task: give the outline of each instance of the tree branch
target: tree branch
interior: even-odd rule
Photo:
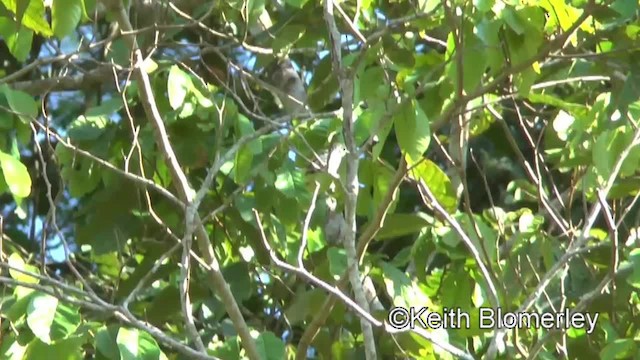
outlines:
[[[333,15],[334,0],[324,0],[324,19],[329,31],[329,35],[332,51],[333,68],[337,73],[340,84],[343,115],[343,134],[348,153],[345,158],[346,162],[346,177],[345,220],[348,225],[347,230],[342,239],[346,253],[348,275],[357,303],[365,312],[370,313],[370,308],[363,287],[357,259],[357,255],[355,246],[357,226],[356,219],[356,210],[359,185],[358,175],[359,159],[353,128],[353,80],[346,68],[342,64],[340,35]],[[372,326],[365,318],[361,316],[360,320],[364,341],[366,359],[371,360],[377,359],[377,354]]]
[[[181,200],[188,204],[185,214],[185,222],[195,227],[195,232],[198,246],[204,259],[211,269],[208,273],[212,292],[220,297],[250,359],[258,360],[261,358],[249,329],[242,315],[228,284],[223,276],[207,233],[192,203],[195,193],[189,184],[185,174],[181,169],[167,135],[162,118],[156,105],[149,77],[142,67],[144,59],[133,35],[126,35],[124,38],[132,51],[134,62],[134,76],[139,83],[140,99],[148,119],[153,127],[156,140],[167,163],[173,181]],[[133,30],[126,11],[120,0],[102,0],[109,10],[114,12],[121,30],[129,32]]]

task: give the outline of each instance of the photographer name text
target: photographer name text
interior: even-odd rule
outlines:
[[[595,313],[572,312],[567,308],[562,311],[556,312],[507,312],[500,308],[478,308],[479,329],[498,329],[533,328],[550,330],[554,329],[559,330],[572,328],[577,329],[584,329],[589,335],[594,331],[599,314]],[[427,329],[459,329],[471,327],[471,315],[459,308],[445,308],[440,312],[433,312],[427,307],[412,307],[408,308],[396,307],[390,310],[387,320],[390,325],[397,329],[402,329],[419,327]]]

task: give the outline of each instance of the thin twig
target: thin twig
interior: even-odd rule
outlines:
[[[143,67],[144,59],[133,35],[128,35],[123,36],[132,52],[135,68],[134,76],[139,83],[140,99],[148,119],[152,125],[156,139],[162,154],[166,161],[173,181],[181,200],[190,205],[196,194],[191,187],[184,172],[181,168],[169,140],[163,121],[156,104],[149,77]],[[261,358],[253,338],[227,282],[223,276],[207,232],[204,227],[197,213],[197,207],[186,207],[185,222],[194,224],[198,246],[206,262],[210,266],[211,270],[207,272],[210,282],[211,290],[220,297],[250,359],[257,360]],[[115,0],[103,0],[103,3],[115,13],[118,24],[123,31],[129,31],[133,30],[126,11],[121,1]]]
[[[334,0],[324,0],[324,19],[329,31],[332,51],[333,69],[337,72],[340,84],[343,115],[343,135],[348,153],[345,158],[346,162],[346,194],[344,214],[348,229],[341,239],[347,256],[347,273],[358,305],[369,314],[370,308],[362,284],[362,279],[358,267],[357,254],[355,246],[357,225],[356,220],[356,210],[359,185],[358,176],[359,161],[353,128],[353,77],[354,72],[349,73],[342,63],[340,34],[337,27],[333,12],[334,6]],[[366,360],[372,360],[377,359],[377,353],[373,331],[371,323],[361,318],[361,325],[364,341]],[[349,18],[344,14],[345,21],[350,22]]]

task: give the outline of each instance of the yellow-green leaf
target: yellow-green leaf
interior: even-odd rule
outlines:
[[[0,166],[2,170],[5,181],[13,195],[19,198],[24,198],[30,195],[32,183],[27,168],[17,159],[10,155],[0,151]]]

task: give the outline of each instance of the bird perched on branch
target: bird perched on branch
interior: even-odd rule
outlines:
[[[312,161],[309,170],[312,179],[322,186],[321,189],[327,189],[326,195],[322,195],[320,199],[324,198],[324,205],[326,205],[325,221],[323,227],[327,243],[334,245],[342,244],[343,238],[347,234],[348,226],[341,211],[338,208],[338,203],[336,197],[336,182],[342,186],[339,173],[340,166],[345,156],[348,152],[345,145],[336,141],[328,150],[316,156],[316,161]]]
[[[343,159],[348,152],[346,147],[343,143],[336,142],[325,152],[323,152],[317,156],[315,161],[311,163],[311,172],[318,172],[320,171],[328,173],[332,177],[336,179],[340,179],[338,172]]]
[[[327,214],[323,230],[324,230],[326,242],[333,245],[342,244],[343,238],[347,235],[348,225],[342,213],[337,210],[337,200],[332,196],[328,196],[325,200],[327,207]]]
[[[271,74],[270,76],[272,84],[280,91],[275,94],[281,103],[284,111],[288,115],[292,115],[301,114],[307,111],[308,100],[306,90],[303,82],[296,70],[294,68],[290,60],[286,59],[281,59],[276,61],[275,65],[270,70]]]

